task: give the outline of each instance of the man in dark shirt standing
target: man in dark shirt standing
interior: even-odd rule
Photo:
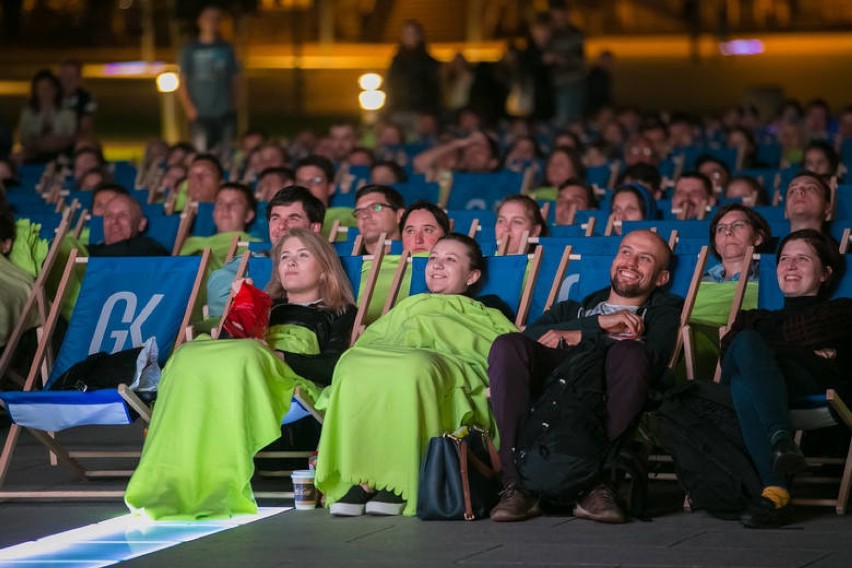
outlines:
[[[565,127],[571,122],[582,118],[585,106],[586,88],[586,73],[584,59],[584,37],[582,31],[570,23],[566,0],[550,0],[550,10],[552,25],[552,32],[550,44],[544,55],[544,62],[552,66],[555,105],[556,111],[555,120],[558,126]]]
[[[220,37],[220,25],[223,14],[222,9],[209,4],[200,11],[197,22],[199,33],[198,39],[185,46],[181,52],[179,61],[180,73],[180,84],[178,95],[190,123],[191,139],[197,151],[222,153],[229,147],[235,133],[235,111],[239,95],[239,70],[233,46]]]
[[[683,300],[660,289],[669,282],[670,248],[658,235],[649,231],[634,231],[624,237],[610,269],[611,286],[587,296],[582,303],[564,301],[555,305],[523,333],[501,335],[493,344],[489,356],[489,370],[491,402],[501,441],[500,455],[504,486],[500,501],[490,513],[493,521],[520,521],[541,514],[538,496],[525,490],[512,455],[521,426],[528,414],[531,401],[539,394],[552,371],[571,354],[571,347],[583,341],[593,341],[605,353],[606,409],[606,429],[609,440],[614,440],[626,432],[643,408],[650,385],[662,375],[675,346]],[[601,484],[594,488],[577,503],[574,510],[575,517],[610,523],[624,522],[624,513],[618,505],[611,487]]]
[[[69,59],[61,64],[59,70],[59,78],[62,88],[62,107],[73,111],[77,119],[77,138],[90,136],[93,132],[93,126],[94,114],[97,108],[97,104],[90,92],[82,87],[82,64],[79,60]]]

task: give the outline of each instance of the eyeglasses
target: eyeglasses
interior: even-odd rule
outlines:
[[[733,232],[737,232],[742,230],[750,224],[743,221],[739,221],[729,224],[718,224],[716,227],[716,234],[718,235],[727,233],[729,231]]]
[[[325,184],[326,182],[325,178],[321,176],[315,176],[311,178],[301,179],[296,180],[297,185],[306,186],[315,186]]]
[[[388,204],[384,204],[376,203],[363,208],[357,208],[353,210],[353,216],[357,219],[361,218],[365,213],[371,214],[374,212],[379,212],[386,208],[394,211],[397,209],[392,206]]]

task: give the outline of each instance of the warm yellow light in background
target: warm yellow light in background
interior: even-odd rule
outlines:
[[[383,77],[376,73],[366,73],[359,77],[358,81],[360,88],[366,91],[371,91],[379,89],[383,82]]]
[[[173,72],[165,72],[157,75],[156,82],[158,91],[162,93],[170,93],[176,91],[179,86],[179,78],[177,74]]]
[[[384,105],[386,101],[386,96],[385,92],[378,90],[369,90],[359,93],[359,104],[362,109],[368,111],[373,111],[381,109]]]

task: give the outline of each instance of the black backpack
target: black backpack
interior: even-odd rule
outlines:
[[[658,425],[663,444],[672,455],[679,482],[693,509],[703,509],[720,518],[735,519],[762,492],[762,484],[746,448],[728,388],[720,384],[704,381],[691,381],[669,392],[657,412]]]
[[[520,431],[515,450],[515,458],[524,488],[541,496],[546,502],[556,507],[571,505],[587,490],[600,480],[601,471],[608,452],[609,444],[605,426],[604,354],[591,342],[584,342],[573,349],[571,353],[548,378],[542,393],[532,406],[529,416]]]

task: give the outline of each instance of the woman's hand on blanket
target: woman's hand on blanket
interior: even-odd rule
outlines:
[[[582,337],[581,331],[577,330],[549,330],[538,339],[539,343],[545,346],[553,349],[576,345],[581,341]]]
[[[255,338],[255,340],[268,349],[278,358],[282,361],[285,361],[284,353],[280,351],[274,349],[263,339]]]
[[[250,278],[239,278],[241,279],[236,279],[232,282],[231,287],[234,296],[237,294],[244,283],[251,285],[253,285],[253,280]]]

